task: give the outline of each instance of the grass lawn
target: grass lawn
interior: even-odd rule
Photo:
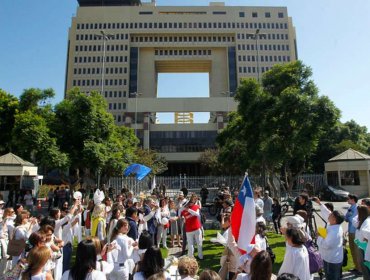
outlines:
[[[199,261],[201,271],[207,268],[217,271],[220,269],[220,260],[223,249],[223,246],[214,244],[209,241],[211,237],[216,237],[217,230],[205,230],[205,240],[203,244],[203,248],[204,260]],[[273,233],[267,233],[269,244],[276,256],[275,262],[273,265],[273,273],[277,273],[279,270],[284,258],[285,250],[285,241],[283,236]],[[350,252],[349,248],[347,246],[348,252],[348,261],[347,266],[343,268],[343,271],[347,271],[354,268],[353,261]]]
[[[210,241],[211,237],[216,237],[218,230],[205,230],[205,239],[203,243],[203,249],[204,259],[199,261],[200,271],[208,268],[217,272],[220,268],[220,260],[224,247],[211,242]],[[283,261],[285,252],[285,241],[282,235],[280,235],[273,233],[267,233],[269,244],[276,256],[275,262],[273,265],[273,273],[277,273]],[[347,266],[343,268],[343,271],[347,271],[354,268],[353,262],[349,248],[347,246],[348,252],[348,262]],[[74,263],[76,247],[77,247],[77,242],[74,242],[74,248],[72,258],[72,263]],[[168,250],[162,248],[161,250],[164,258],[168,256]],[[195,248],[195,252],[197,251]]]

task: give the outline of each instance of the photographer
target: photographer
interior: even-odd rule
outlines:
[[[303,191],[296,199],[294,204],[293,215],[295,215],[296,214],[298,210],[302,210],[306,211],[309,215],[309,217],[312,213],[312,209],[313,209],[312,205],[312,201],[310,200],[308,195],[306,191]]]

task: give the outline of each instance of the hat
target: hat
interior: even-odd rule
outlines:
[[[105,197],[104,192],[103,192],[98,189],[97,189],[94,194],[93,198],[95,206],[96,205],[97,205],[101,204]]]
[[[179,196],[184,196],[184,194],[181,190],[178,195]]]
[[[4,204],[6,203],[2,200],[0,200],[0,204]]]
[[[288,227],[286,226],[288,223],[294,228],[301,228],[305,226],[304,221],[303,217],[302,217],[298,215],[293,215],[295,216],[287,216],[283,218],[282,225],[286,225],[282,227]]]
[[[263,193],[268,194],[269,194],[269,191],[267,190]]]

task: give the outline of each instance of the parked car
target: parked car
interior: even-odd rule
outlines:
[[[320,195],[319,195],[321,200],[334,201],[346,201],[348,197],[349,193],[349,192],[337,186],[332,186],[326,185],[325,187],[324,185],[320,191]]]

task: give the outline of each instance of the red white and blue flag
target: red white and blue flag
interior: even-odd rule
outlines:
[[[239,194],[237,197],[231,216],[231,230],[239,249],[244,251],[248,251],[248,245],[254,242],[256,223],[255,202],[253,196],[253,192],[247,174],[244,178]]]

